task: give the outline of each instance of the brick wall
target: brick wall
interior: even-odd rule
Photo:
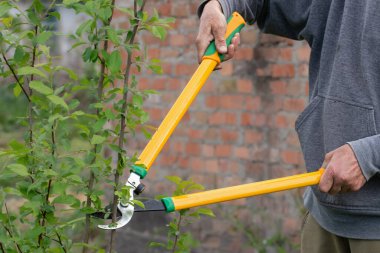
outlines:
[[[157,194],[170,194],[171,185],[163,178],[168,175],[176,175],[186,178],[192,178],[209,189],[230,186],[289,175],[304,172],[304,164],[297,137],[294,128],[294,122],[307,103],[308,65],[309,50],[306,44],[260,33],[256,26],[245,28],[241,35],[241,45],[234,59],[223,64],[223,69],[213,73],[153,165],[145,182],[147,189],[144,196],[153,196]],[[242,227],[253,231],[255,236],[261,240],[271,238],[277,233],[284,234],[291,242],[298,242],[302,208],[301,189],[210,206],[217,215],[216,219],[205,219],[186,228],[192,230],[196,238],[203,242],[197,252],[254,252],[245,246],[248,241]],[[145,33],[139,39],[147,46],[148,56],[162,59],[164,74],[159,77],[145,72],[139,78],[140,87],[158,90],[161,94],[151,96],[145,106],[151,117],[150,125],[157,127],[197,67],[195,43],[198,26],[196,11],[199,1],[172,0],[160,0],[149,3],[149,9],[156,8],[161,15],[176,17],[176,22],[166,40],[162,42]],[[139,216],[134,221],[124,233],[126,238],[130,238],[129,248],[140,246],[153,239],[162,240],[162,230],[157,231],[171,216],[153,215]],[[139,135],[131,144],[131,149],[140,153],[147,141]],[[116,13],[116,25],[123,25],[123,17],[121,13]],[[142,252],[154,252],[145,248]]]

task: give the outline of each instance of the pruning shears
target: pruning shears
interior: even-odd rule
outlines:
[[[223,60],[224,56],[218,53],[216,48],[214,40],[208,47],[202,59],[201,63],[184,89],[173,105],[156,131],[140,155],[137,162],[132,166],[130,175],[125,185],[130,189],[130,199],[128,203],[118,202],[117,224],[107,225],[98,225],[99,228],[106,229],[116,229],[125,226],[131,219],[134,213],[142,211],[161,211],[170,212],[211,204],[281,191],[318,184],[323,173],[324,169],[322,168],[317,171],[269,180],[206,191],[179,196],[162,198],[161,200],[149,200],[144,202],[144,208],[130,203],[134,198],[134,194],[138,195],[144,190],[145,186],[141,183],[141,179],[145,178],[151,166],[176,127],[191,104],[208,78],[217,65]],[[245,22],[239,13],[234,12],[227,21],[227,28],[225,37],[228,46],[231,42],[232,38],[245,26]],[[111,213],[108,207],[104,212],[97,212],[92,215],[99,218],[107,218],[105,213]]]

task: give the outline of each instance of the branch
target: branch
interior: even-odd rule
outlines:
[[[179,231],[180,233],[180,228],[182,219],[182,215],[180,214],[179,213],[179,218],[177,224],[177,232],[179,232],[175,234],[175,239],[172,250],[172,253],[175,253],[177,245],[178,239],[180,234]]]
[[[62,248],[65,253],[67,253],[67,251],[63,244],[63,243],[59,234],[56,230],[55,232],[58,238],[58,241],[57,241]]]
[[[14,239],[13,235],[10,230],[9,228],[8,228],[3,224],[4,229],[6,230],[11,238]],[[20,246],[15,242],[17,241],[14,241],[15,244],[18,252],[22,253]]]
[[[121,151],[124,145],[124,136],[126,124],[125,122],[126,116],[127,107],[128,89],[130,71],[132,64],[132,55],[129,51],[128,55],[126,68],[124,76],[123,89],[123,103],[121,111],[121,115],[120,124],[121,125],[119,135],[119,141],[118,146]],[[122,155],[119,151],[118,155],[117,168],[114,177],[114,193],[112,207],[112,223],[116,222],[117,208],[118,201],[118,197],[115,193],[118,188],[120,175],[119,170],[123,160]],[[137,22],[133,28],[132,35],[128,43],[133,45],[135,37],[137,33],[140,22]],[[112,229],[111,236],[109,245],[110,249],[111,253],[113,249],[113,243],[116,231]],[[137,4],[136,0],[134,2],[134,15],[137,20]],[[141,6],[139,12],[143,11],[146,1],[144,0]]]
[[[18,77],[13,68],[8,61],[4,53],[2,51],[2,57],[4,60],[6,64],[12,73],[17,83],[22,90],[28,101],[30,102],[31,100],[27,92],[21,83]]]
[[[2,253],[6,253],[6,251],[1,241],[0,243],[0,248],[2,252]]]
[[[100,75],[98,82],[97,88],[98,102],[103,100],[104,81],[106,73],[106,64],[105,60],[98,56],[98,60],[99,59],[101,64]],[[93,189],[94,185],[95,175],[91,170],[88,185],[88,193],[86,201],[86,207],[91,207],[91,193]],[[90,234],[90,230],[91,218],[90,214],[86,214],[85,229],[85,233],[83,241],[85,244],[89,244]],[[105,26],[110,26],[113,18],[115,0],[112,0],[111,5],[112,14],[104,25]],[[103,49],[106,53],[108,50],[109,44],[109,40],[105,40],[103,45]],[[83,246],[82,251],[82,253],[86,253],[88,249],[87,248],[86,246]],[[101,110],[97,109],[96,113],[99,118],[101,111]],[[96,152],[98,145],[94,145],[94,151],[96,154]],[[93,159],[92,163],[96,162],[96,155]]]

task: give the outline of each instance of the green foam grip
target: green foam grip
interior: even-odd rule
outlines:
[[[231,44],[232,39],[235,35],[235,34],[240,32],[241,30],[245,25],[246,24],[242,23],[238,26],[229,34],[228,35],[226,39],[226,43],[227,47]],[[216,45],[215,44],[215,40],[213,40],[209,45],[204,54],[204,57],[210,57],[215,54],[217,53]],[[222,61],[223,61],[225,57],[225,55],[219,53],[217,54],[221,62]],[[229,17],[227,21],[227,27],[232,20],[234,16],[233,15]]]

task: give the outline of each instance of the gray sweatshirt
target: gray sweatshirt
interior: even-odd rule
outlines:
[[[359,192],[338,194],[334,196],[320,192],[316,186],[307,188],[304,195],[304,203],[322,227],[334,234],[350,238],[365,239],[380,239],[380,134],[380,74],[380,1],[375,0],[224,0],[219,0],[226,18],[234,11],[238,11],[249,24],[256,21],[262,32],[274,34],[297,40],[306,40],[311,48],[309,68],[310,89],[309,104],[296,120],[295,127],[299,137],[308,171],[313,171],[321,167],[325,154],[349,142],[353,149],[367,182]],[[203,5],[198,9],[201,14]]]

